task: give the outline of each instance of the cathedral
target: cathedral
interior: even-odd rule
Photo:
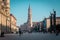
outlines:
[[[29,4],[28,11],[28,17],[27,22],[22,25],[21,26],[21,30],[24,30],[31,31],[32,25],[32,11],[30,6]]]
[[[30,6],[30,5],[29,3],[28,11],[28,15],[27,22],[23,24],[20,26],[22,31],[26,31],[31,32],[34,28],[35,26],[39,26],[37,24],[41,23],[39,22],[32,22],[32,10]]]

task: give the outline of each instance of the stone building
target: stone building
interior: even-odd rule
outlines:
[[[10,0],[0,0],[0,31],[3,32],[3,30],[6,34],[7,31],[9,34],[10,30]]]
[[[50,18],[45,18],[44,20],[45,24],[44,22],[45,27],[44,25],[45,28],[46,26],[47,32],[50,27]],[[60,24],[60,17],[56,17],[56,25]]]
[[[19,26],[16,26],[16,32],[19,32]]]
[[[16,30],[17,27],[16,24],[16,19],[13,14],[10,14],[11,24],[10,23],[11,27],[11,32],[16,33],[17,28]]]
[[[16,26],[14,27],[13,25],[14,29],[18,30],[15,28],[17,28],[16,25],[16,20],[14,16],[11,14],[10,16],[10,0],[0,0],[0,34],[2,32],[7,33],[11,33],[11,26],[12,24]],[[13,21],[10,20],[13,19]],[[12,18],[11,19],[11,17],[12,17]],[[12,22],[12,23],[11,24],[11,22]]]
[[[25,23],[20,26],[21,31],[26,32],[28,28],[27,25],[27,23]]]

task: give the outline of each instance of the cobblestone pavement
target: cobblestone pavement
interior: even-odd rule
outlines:
[[[5,34],[5,37],[0,37],[0,40],[60,40],[60,33],[57,37],[55,34],[45,33],[25,33],[21,35],[15,34]]]

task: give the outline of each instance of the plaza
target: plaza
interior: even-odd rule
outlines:
[[[5,37],[0,37],[0,40],[60,40],[60,33],[57,37],[53,32],[52,34],[48,33],[37,33],[39,32],[35,33],[34,32],[32,33],[24,33],[20,35],[18,34],[5,34]]]

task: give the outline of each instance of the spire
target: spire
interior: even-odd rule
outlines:
[[[28,0],[29,2],[29,9],[30,7],[30,0]]]
[[[29,4],[29,9],[30,7],[30,2]]]
[[[27,9],[30,9],[30,2],[29,4],[29,8]]]

